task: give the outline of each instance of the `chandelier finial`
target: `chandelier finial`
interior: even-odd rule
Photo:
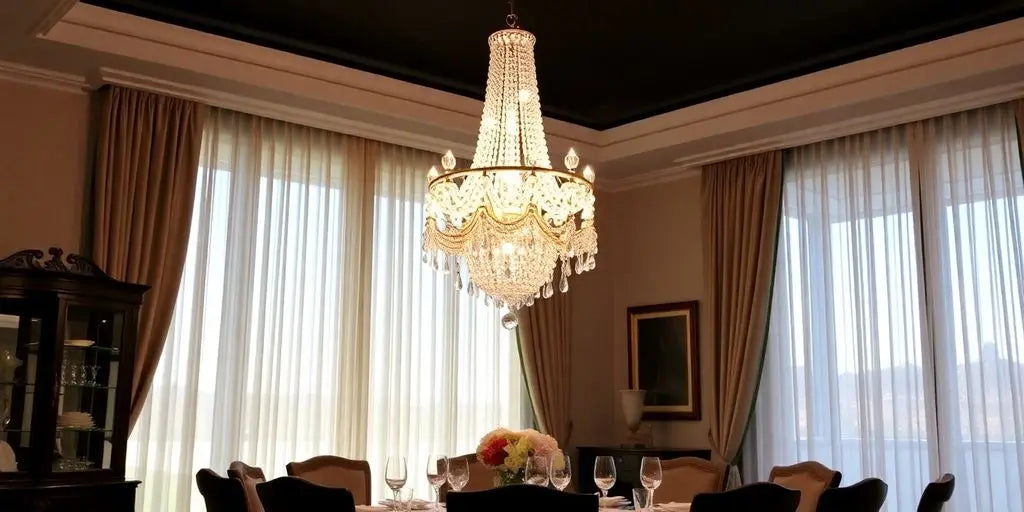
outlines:
[[[446,171],[450,171],[455,168],[456,164],[456,160],[451,150],[449,150],[442,156],[442,166]]]
[[[574,148],[570,148],[564,159],[564,163],[569,171],[574,171],[577,167],[579,163],[579,158]]]

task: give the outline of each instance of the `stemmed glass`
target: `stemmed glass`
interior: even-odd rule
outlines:
[[[660,458],[656,457],[650,457],[646,456],[642,458],[640,475],[642,486],[650,492],[650,499],[653,504],[654,491],[661,485],[663,477]]]
[[[549,482],[548,468],[549,464],[546,458],[541,456],[532,456],[527,458],[525,468],[525,479],[527,484],[537,485],[546,487]]]
[[[551,457],[549,473],[550,480],[553,486],[560,491],[564,491],[571,481],[571,466],[570,457],[560,452]]]
[[[448,460],[448,467],[447,480],[453,491],[458,492],[469,482],[469,467],[467,459],[463,458],[457,458]]]
[[[386,463],[385,476],[386,483],[393,492],[393,509],[397,510],[399,499],[399,490],[405,485],[407,478],[407,470],[405,457],[397,456],[389,456]]]
[[[433,507],[435,511],[439,509],[439,489],[446,482],[448,471],[448,458],[443,455],[435,455],[431,454],[428,458],[426,473],[427,479],[434,492],[434,502]]]
[[[607,498],[608,492],[615,484],[617,475],[614,461],[611,456],[598,456],[595,461],[594,472],[594,480],[596,485],[601,491],[603,498]]]

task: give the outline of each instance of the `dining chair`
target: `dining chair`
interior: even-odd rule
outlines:
[[[264,512],[262,505],[256,492],[255,486],[266,481],[266,478],[262,469],[257,467],[250,466],[240,461],[232,461],[229,466],[227,473],[229,478],[238,479],[243,485],[248,512]]]
[[[243,512],[247,511],[245,495],[241,482],[236,479],[224,477],[219,475],[211,469],[200,469],[195,476],[197,486],[204,500],[207,512]]]
[[[359,460],[354,460],[328,455],[320,455],[301,462],[291,462],[286,465],[287,475],[301,478],[323,486],[349,489],[357,505],[370,505],[371,493],[371,470],[367,461]]]
[[[801,491],[791,489],[772,483],[761,482],[746,485],[727,491],[715,493],[704,493],[698,494],[694,497],[690,507],[690,512],[795,512],[799,506]]]
[[[816,512],[878,512],[885,502],[888,487],[885,482],[877,478],[868,478],[849,486],[825,489],[818,500]]]
[[[355,512],[355,503],[352,493],[347,489],[320,485],[298,477],[284,476],[263,483],[257,484],[256,489],[265,512]]]
[[[578,494],[560,491],[550,488],[535,485],[519,484],[480,491],[448,493],[446,506],[447,512],[476,512],[480,511],[499,512],[520,512],[526,510],[555,510],[561,512],[598,512],[599,502],[597,494]]]
[[[925,488],[920,499],[917,512],[940,512],[946,502],[950,501],[955,485],[955,478],[953,474],[946,473],[936,480],[928,484]]]
[[[726,469],[725,465],[715,463],[702,458],[692,457],[682,457],[662,461],[662,482],[654,494],[655,503],[666,503],[670,502],[689,503],[693,501],[694,496],[700,493],[722,492]]]
[[[788,488],[797,490],[801,492],[800,501],[798,512],[812,512],[816,510],[818,500],[823,491],[828,488],[838,487],[842,476],[840,472],[829,468],[816,461],[806,461],[788,466],[774,466],[770,472],[769,482],[778,484]]]
[[[478,461],[475,453],[450,458],[450,460],[466,460],[468,465],[470,478],[467,484],[463,487],[462,492],[467,492],[488,490],[494,488],[494,472]],[[447,493],[452,489],[446,481],[439,490],[439,501],[446,502]]]

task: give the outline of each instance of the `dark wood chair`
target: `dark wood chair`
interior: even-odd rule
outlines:
[[[778,484],[788,488],[797,490],[801,492],[800,502],[798,512],[815,512],[818,500],[825,489],[838,487],[842,477],[841,473],[815,461],[806,461],[788,466],[776,466],[772,468],[769,478],[769,482]]]
[[[196,474],[196,483],[206,505],[207,512],[246,512],[247,509],[245,495],[241,481],[231,478],[227,478],[219,475],[211,469],[201,469]]]
[[[946,502],[950,501],[955,485],[955,478],[953,474],[946,473],[935,481],[928,484],[923,491],[917,510],[919,512],[940,512]]]
[[[691,504],[690,512],[795,512],[800,504],[800,491],[787,488],[777,484],[761,482],[751,484],[727,491],[718,493],[702,493],[695,496]]]
[[[262,469],[257,467],[250,466],[240,461],[234,461],[229,465],[227,473],[229,478],[237,479],[243,484],[248,512],[264,512],[255,488],[257,484],[265,482],[266,478]]]
[[[820,496],[817,506],[817,512],[878,512],[883,505],[887,495],[887,484],[882,480],[875,478],[868,478],[846,487],[828,488]]]
[[[348,489],[323,486],[297,477],[284,476],[257,485],[256,489],[265,512],[355,512],[355,504],[352,494]]]
[[[300,462],[291,462],[286,465],[287,475],[301,478],[323,486],[349,489],[352,494],[357,505],[370,505],[371,495],[371,470],[368,462],[363,460],[354,460],[328,455],[322,455]]]
[[[560,512],[597,512],[599,507],[598,496],[591,494],[578,494],[558,491],[554,489],[533,485],[514,485],[487,490],[470,492],[448,492],[447,497],[447,512],[476,512],[480,511],[499,512],[520,512],[526,510],[538,510],[538,503],[543,504],[543,510],[556,510]]]

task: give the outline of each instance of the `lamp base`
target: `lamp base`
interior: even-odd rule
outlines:
[[[652,427],[648,424],[644,424],[642,423],[635,432],[631,431],[627,431],[626,440],[621,445],[622,448],[648,448],[653,446],[653,438]]]

